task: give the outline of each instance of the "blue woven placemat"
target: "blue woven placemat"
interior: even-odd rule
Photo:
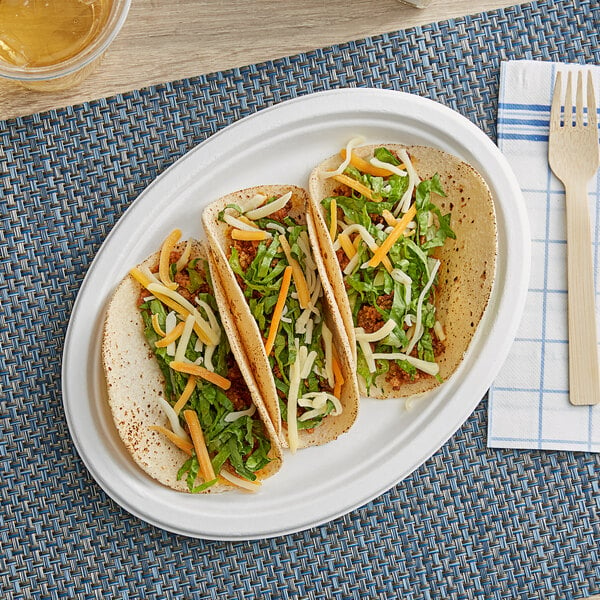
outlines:
[[[227,124],[276,102],[315,91],[344,86],[375,86],[420,94],[447,104],[475,122],[494,139],[500,60],[518,58],[600,63],[600,6],[597,0],[566,2],[543,1],[358,41],[257,65],[166,84],[78,106],[0,123],[0,302],[0,384],[2,389],[0,419],[0,597],[5,598],[357,598],[538,598],[562,600],[600,593],[600,495],[598,455],[486,449],[486,399],[454,437],[413,475],[372,503],[326,525],[285,537],[246,543],[207,542],[169,534],[134,518],[109,499],[90,476],[73,448],[61,406],[60,363],[70,310],[87,269],[100,244],[127,206],[153,179],[188,150]]]

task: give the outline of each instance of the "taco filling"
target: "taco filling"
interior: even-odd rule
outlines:
[[[164,243],[157,268],[141,267],[129,272],[142,286],[138,304],[144,324],[144,335],[154,354],[164,378],[164,398],[158,398],[172,427],[153,427],[189,455],[178,471],[177,479],[185,478],[190,492],[202,492],[219,482],[254,490],[258,487],[257,473],[271,462],[271,440],[258,413],[249,389],[232,354],[227,336],[223,332],[207,262],[203,257],[189,257],[189,244],[183,249],[174,249],[173,242],[179,235],[177,229]],[[199,474],[203,483],[197,484]]]
[[[371,158],[358,157],[349,145],[341,154],[341,164],[336,170],[323,174],[336,182],[333,193],[320,201],[341,272],[351,311],[357,348],[357,372],[365,381],[367,394],[378,378],[384,379],[389,389],[399,390],[406,382],[425,377],[439,378],[439,367],[436,359],[444,350],[445,332],[436,312],[436,287],[440,265],[436,252],[448,238],[456,238],[450,224],[450,213],[444,214],[432,201],[433,195],[446,196],[437,173],[428,179],[421,180],[406,150],[376,147]]]
[[[325,321],[323,306],[323,290],[311,248],[307,227],[303,218],[290,216],[292,193],[288,192],[279,196],[256,195],[242,208],[235,204],[229,204],[219,214],[218,218],[230,226],[231,245],[227,258],[263,338],[265,350],[274,379],[283,426],[287,429],[288,445],[293,452],[298,446],[298,432],[304,430],[308,432],[318,427],[328,415],[336,416],[342,414],[341,391],[344,381],[334,345],[332,332]]]

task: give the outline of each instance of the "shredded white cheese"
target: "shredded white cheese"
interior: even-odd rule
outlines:
[[[350,260],[346,266],[343,271],[344,274],[347,275],[351,274],[355,269],[360,259],[360,256],[358,252],[350,259]]]
[[[300,384],[300,367],[298,359],[290,366],[289,373],[290,386],[289,387],[287,407],[287,417],[288,443],[290,450],[293,454],[297,450],[298,446],[297,409],[297,402]]]
[[[272,229],[276,231],[281,234],[286,234],[286,228],[283,226],[277,223],[272,222],[268,222],[265,227],[268,229]]]
[[[434,331],[436,335],[436,337],[441,341],[445,341],[446,337],[443,326],[442,325],[439,320],[436,320],[436,321],[434,325]]]
[[[234,411],[229,413],[224,417],[224,421],[228,423],[234,422],[240,418],[246,416],[252,416],[256,411],[256,407],[253,403],[250,408],[240,411]]]
[[[377,250],[377,245],[375,240],[368,230],[362,225],[355,223],[345,227],[341,233],[343,233],[349,236],[353,233],[358,233],[365,242],[369,248],[373,251]]]
[[[345,151],[345,158],[342,162],[338,167],[338,168],[332,171],[323,171],[322,174],[325,178],[327,178],[342,174],[350,163],[352,151],[354,148],[362,144],[366,139],[362,136],[356,136],[349,141],[346,146]]]
[[[203,318],[195,307],[186,299],[177,292],[168,288],[161,284],[150,283],[147,287],[150,292],[157,294],[161,294],[169,297],[178,303],[195,317],[197,323],[213,345],[219,343],[220,337],[220,331],[213,331],[209,323]]]
[[[405,149],[398,150],[398,155],[400,159],[404,164],[408,173],[409,181],[408,187],[398,204],[393,212],[394,216],[398,216],[401,213],[405,213],[409,210],[412,199],[413,192],[416,186],[420,183],[420,179]]]
[[[253,482],[240,477],[230,473],[227,469],[223,469],[219,472],[219,476],[236,486],[247,490],[253,492],[257,491],[261,486],[260,482]]]
[[[147,266],[141,266],[139,269],[140,271],[150,282],[155,283],[160,285],[161,283],[154,273],[153,274]]]
[[[245,212],[246,217],[251,220],[257,220],[265,217],[283,208],[292,197],[292,192],[290,191],[273,201],[258,208]]]
[[[328,401],[332,402],[334,406],[334,410],[330,414],[333,416],[337,416],[343,413],[343,408],[339,399],[332,394],[324,391],[318,392],[310,392],[305,394],[298,400],[298,404],[304,408],[311,408],[318,412],[315,414],[310,416],[306,416],[308,413],[303,414],[300,418],[301,421],[304,421],[324,413]]]
[[[286,316],[288,312],[288,306],[289,305],[285,304],[282,310],[282,313],[279,320],[288,324],[292,322],[291,318]],[[292,297],[294,297],[293,295],[292,293]]]
[[[199,298],[196,298],[196,303],[204,310],[210,324],[212,331],[216,333],[218,339],[217,344],[220,340],[221,334],[221,329],[217,318],[214,312],[209,304]]]
[[[313,349],[307,356],[302,367],[302,370],[300,374],[301,379],[305,379],[308,378],[312,370],[314,362],[317,356],[317,352]]]
[[[434,362],[430,362],[422,360],[404,353],[396,352],[398,353],[373,353],[373,359],[375,360],[379,359],[386,360],[405,360],[420,370],[431,375],[437,375],[439,372],[439,365]]]
[[[242,207],[245,212],[255,209],[259,207],[267,200],[268,196],[264,194],[257,193],[252,197],[242,203]]]
[[[307,324],[306,326],[305,335],[305,343],[309,346],[312,342],[312,338],[314,327],[314,320],[310,319]]]
[[[417,343],[423,334],[423,329],[421,321],[422,319],[422,308],[425,297],[434,281],[435,277],[440,265],[440,261],[436,260],[434,265],[430,272],[430,276],[419,297],[417,304],[415,329],[411,341],[405,350],[406,354],[410,354]]]
[[[397,166],[380,160],[374,157],[372,157],[369,162],[372,165],[378,168],[382,168],[402,177],[407,175],[406,171],[401,169]]]
[[[165,332],[168,336],[177,325],[177,316],[174,311],[170,311],[167,315],[165,321]],[[176,342],[171,342],[166,348],[166,353],[170,356],[174,356],[176,351]]]
[[[374,332],[370,333],[366,333],[362,327],[355,328],[355,334],[357,340],[361,340],[367,342],[376,342],[380,341],[392,333],[396,326],[396,322],[390,318],[381,328]]]
[[[405,303],[408,307],[411,303],[412,293],[411,288],[412,284],[412,280],[409,275],[408,275],[398,268],[394,268],[390,273],[391,277],[396,281],[400,283],[405,286]]]
[[[179,421],[179,418],[172,406],[162,397],[158,397],[157,400],[164,412],[168,419],[171,426],[173,432],[180,437],[186,440],[191,441],[187,433],[181,425]]]
[[[325,352],[325,369],[329,386],[333,389],[335,381],[333,370],[333,338],[332,333],[325,323],[322,324],[322,335]]]
[[[187,242],[183,252],[182,253],[176,264],[176,271],[179,272],[183,269],[188,262],[189,261],[189,257],[191,253],[192,243],[191,239],[187,241]]]
[[[312,312],[310,305],[308,308],[304,309],[300,316],[297,320],[295,326],[295,333],[301,335],[306,333],[306,329],[310,320]]]
[[[190,314],[186,318],[183,331],[179,339],[177,344],[177,348],[174,356],[174,360],[181,362],[186,360],[185,354],[188,346],[195,321],[194,316]]]
[[[223,220],[228,224],[234,228],[241,230],[253,232],[259,231],[258,227],[254,225],[251,225],[227,213],[224,213]],[[272,237],[270,233],[267,232],[268,237]]]
[[[212,361],[212,357],[217,346],[215,345],[206,345],[204,356],[204,365],[207,370],[214,372],[214,367]]]
[[[363,354],[369,370],[372,373],[376,372],[376,365],[375,361],[373,357],[373,352],[371,348],[370,343],[362,339],[358,339],[357,341],[360,347]]]
[[[298,237],[297,242],[298,245],[304,255],[306,264],[307,270],[313,271],[317,268],[314,260],[312,254],[310,243],[308,235],[305,231],[302,231]]]

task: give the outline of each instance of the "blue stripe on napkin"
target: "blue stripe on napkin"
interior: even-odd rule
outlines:
[[[547,150],[550,107],[553,84],[557,70],[579,69],[580,66],[522,60],[502,63],[498,115],[498,145],[511,164],[519,181],[528,210],[532,240],[532,265],[528,296],[523,317],[509,356],[490,391],[488,409],[488,447],[585,451],[600,452],[600,406],[573,406],[568,401],[568,364],[565,219],[563,187],[551,172],[547,162]],[[594,257],[596,277],[598,283],[600,204],[600,175],[588,188],[594,238]],[[600,67],[592,67],[597,94],[600,98]]]

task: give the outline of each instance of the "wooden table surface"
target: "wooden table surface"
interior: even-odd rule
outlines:
[[[450,18],[517,4],[509,0],[432,0],[428,8],[420,9],[403,4],[395,0],[261,0],[133,0],[126,23],[94,73],[77,87],[61,92],[45,92],[25,90],[11,81],[0,79],[0,120],[61,107],[140,88],[159,83],[251,64],[334,44]]]

